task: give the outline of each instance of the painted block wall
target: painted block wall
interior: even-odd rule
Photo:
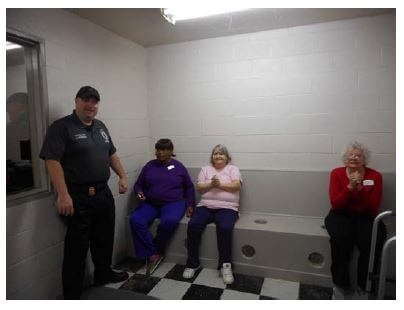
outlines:
[[[50,122],[71,113],[74,108],[74,98],[79,88],[84,85],[91,85],[99,90],[101,97],[98,118],[106,123],[129,179],[129,187],[132,188],[139,170],[149,158],[149,127],[147,103],[146,74],[146,51],[143,47],[116,35],[88,21],[61,9],[7,9],[7,27],[42,38],[45,42],[45,54]],[[62,262],[65,227],[56,210],[53,195],[7,208],[7,299],[53,299],[62,293],[60,272]],[[109,183],[116,201],[116,230],[115,235],[114,264],[126,256],[127,236],[124,227],[129,205],[132,198],[130,191],[124,195],[119,195],[117,185],[118,179],[113,172]],[[93,268],[88,258],[88,271]]]
[[[173,140],[178,158],[189,167],[200,167],[207,164],[212,147],[219,143],[227,145],[236,165],[243,169],[250,169],[327,171],[341,164],[340,155],[345,143],[355,139],[367,145],[372,153],[371,166],[382,171],[395,171],[395,18],[392,14],[373,17],[361,18],[226,37],[202,40],[148,48],[148,84],[151,133],[154,141],[161,137],[168,137]]]

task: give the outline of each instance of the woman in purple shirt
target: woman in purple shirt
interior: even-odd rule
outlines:
[[[177,228],[187,208],[193,208],[195,205],[195,196],[194,187],[190,177],[186,169],[183,164],[173,158],[173,143],[168,139],[160,139],[155,145],[155,154],[157,159],[149,161],[143,168],[134,186],[134,190],[140,202],[139,206],[135,210],[131,215],[130,222],[132,234],[135,250],[137,257],[146,259],[147,263],[146,274],[149,275],[154,272],[163,259],[166,248]],[[152,221],[160,216],[160,223],[157,230],[157,234],[153,242],[153,237],[148,228]]]

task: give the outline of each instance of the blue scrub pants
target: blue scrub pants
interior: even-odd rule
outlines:
[[[139,205],[131,215],[130,223],[136,256],[140,258],[147,258],[153,255],[159,254],[164,256],[168,244],[175,232],[181,219],[184,215],[186,209],[186,205],[184,200],[174,202],[165,204],[161,206],[157,206],[153,205],[148,202],[144,202]],[[149,230],[149,227],[158,216],[160,219],[160,223],[157,230],[157,234],[154,240],[152,235]]]
[[[219,255],[218,268],[219,270],[221,268],[223,263],[231,263],[232,237],[234,225],[238,217],[238,212],[231,209],[210,209],[202,206],[196,208],[188,224],[187,235],[187,245],[188,253],[187,268],[196,268],[200,265],[199,254],[199,246],[201,241],[201,237],[206,225],[212,222],[216,223],[217,243]]]

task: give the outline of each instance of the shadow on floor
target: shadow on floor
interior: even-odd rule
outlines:
[[[82,295],[80,299],[87,300],[151,300],[158,299],[153,297],[127,290],[122,290],[101,286],[96,287],[92,286],[85,290]]]

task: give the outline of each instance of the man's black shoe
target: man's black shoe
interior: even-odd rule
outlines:
[[[117,283],[122,282],[127,280],[129,276],[127,272],[119,272],[111,271],[111,272],[108,276],[100,277],[95,276],[94,279],[94,284],[95,286],[104,285],[108,283]]]

